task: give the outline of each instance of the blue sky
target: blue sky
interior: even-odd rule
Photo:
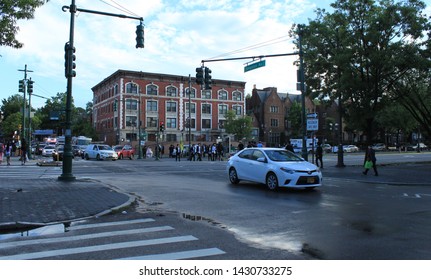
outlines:
[[[78,8],[123,14],[130,14],[113,7],[117,3],[136,15],[144,17],[145,31],[145,49],[135,49],[135,33],[137,20],[103,16],[86,13],[78,13],[75,22],[76,71],[78,75],[73,80],[73,95],[76,106],[83,107],[92,100],[91,88],[118,69],[179,75],[195,75],[195,68],[200,66],[201,59],[222,58],[289,53],[296,51],[288,34],[293,23],[307,23],[309,18],[314,19],[316,7],[329,9],[330,0],[249,0],[237,1],[221,0],[215,1],[201,0],[75,0]],[[66,92],[66,80],[64,76],[64,45],[69,39],[70,12],[62,12],[62,5],[70,6],[71,0],[52,0],[35,11],[35,19],[17,22],[20,28],[18,38],[25,46],[20,49],[0,47],[0,101],[18,92],[18,80],[23,78],[25,72],[17,71],[27,66],[32,72],[27,75],[35,81],[33,93],[49,98],[60,92]],[[279,92],[296,93],[296,68],[292,65],[297,56],[267,58],[265,67],[244,73],[244,64],[248,60],[206,63],[212,71],[212,79],[226,79],[246,82],[246,94],[251,92],[254,84],[259,88],[271,86],[277,87]],[[45,104],[45,99],[33,96],[32,105],[37,108]],[[245,50],[229,55],[225,54],[261,44],[259,48]]]

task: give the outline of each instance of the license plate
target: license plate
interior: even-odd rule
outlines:
[[[307,177],[307,182],[308,184],[312,184],[315,183],[315,178],[313,177],[309,177],[308,179]]]

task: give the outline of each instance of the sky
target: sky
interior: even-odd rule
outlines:
[[[292,53],[297,52],[288,34],[293,24],[307,24],[310,19],[315,19],[315,9],[320,8],[330,10],[330,4],[336,0],[219,0],[215,1],[203,0],[75,0],[78,8],[139,17],[144,18],[145,32],[145,49],[136,49],[135,30],[140,20],[106,16],[82,12],[78,12],[75,19],[74,38],[77,76],[73,80],[73,95],[75,106],[85,108],[86,104],[92,101],[92,93],[91,88],[119,69],[127,70],[188,76],[195,76],[195,69],[200,66],[202,60],[217,58],[228,58]],[[70,24],[70,12],[61,10],[63,6],[70,6],[72,0],[52,0],[36,10],[34,19],[18,21],[19,32],[16,38],[25,45],[20,49],[0,46],[0,100],[6,99],[10,96],[18,93],[18,81],[24,77],[25,64],[31,72],[26,75],[34,81],[34,94],[48,98],[54,97],[59,92],[66,92],[67,81],[64,75],[64,44],[69,40]],[[252,60],[240,60],[204,63],[212,70],[212,78],[247,82],[245,94],[250,94],[255,84],[258,89],[276,86],[279,92],[296,94],[296,68],[293,64],[298,55],[266,58],[266,66],[244,73],[244,64]],[[32,95],[32,107],[39,108],[45,104],[46,99]]]

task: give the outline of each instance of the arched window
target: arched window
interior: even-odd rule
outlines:
[[[220,90],[218,93],[218,99],[221,100],[227,100],[228,98],[228,92],[225,90]]]
[[[138,92],[138,85],[132,82],[126,84],[126,93],[132,93],[137,94]]]
[[[158,95],[158,88],[157,86],[153,84],[150,84],[146,86],[146,94],[149,95]]]
[[[235,101],[240,101],[242,100],[242,96],[241,92],[237,91],[234,91],[232,94],[232,100]]]
[[[173,86],[168,86],[166,89],[166,96],[175,97],[177,96],[177,88]]]

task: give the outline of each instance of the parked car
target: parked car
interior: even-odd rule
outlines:
[[[247,148],[230,157],[227,163],[227,171],[229,179],[232,184],[238,184],[241,180],[255,182],[265,184],[269,190],[274,190],[280,187],[302,188],[311,189],[322,186],[322,174],[317,166],[306,161],[293,153],[288,151],[283,148]]]
[[[114,161],[118,159],[118,155],[109,145],[103,144],[91,144],[89,145],[88,145],[84,153],[84,157],[86,160],[93,159],[99,160],[110,159]]]
[[[383,143],[378,143],[373,145],[372,144],[372,149],[374,149],[376,151],[382,151],[386,150],[386,145]]]
[[[55,150],[55,146],[53,145],[46,145],[42,150],[42,156],[47,156],[47,157],[51,156],[54,150]]]
[[[52,154],[53,161],[63,161],[64,155],[64,145],[57,145],[55,149]],[[72,157],[73,159],[75,155],[72,149]]]
[[[407,151],[417,151],[418,149],[418,144],[414,144],[406,146]],[[423,143],[419,143],[419,149],[422,151],[426,150],[429,148]]]
[[[132,146],[128,145],[116,145],[118,146],[114,146],[114,150],[118,155],[118,157],[119,159],[128,158],[131,160],[133,159],[135,154],[135,150]]]
[[[323,151],[327,153],[330,153],[332,150],[332,146],[329,144],[323,144],[322,147]]]
[[[347,145],[346,148],[346,152],[359,152],[359,148],[355,145]]]

